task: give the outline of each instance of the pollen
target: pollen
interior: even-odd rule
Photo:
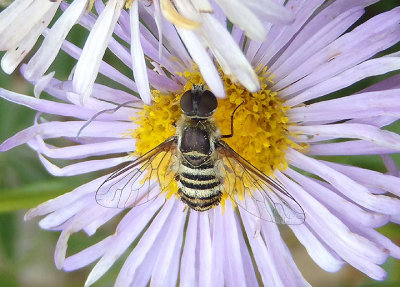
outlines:
[[[269,176],[273,175],[273,170],[285,170],[288,165],[285,159],[285,154],[288,148],[302,149],[302,147],[297,145],[291,140],[291,136],[288,131],[288,126],[291,124],[287,115],[289,107],[284,105],[284,101],[279,97],[278,93],[271,90],[271,86],[273,83],[273,77],[265,67],[264,69],[258,71],[259,79],[261,87],[258,92],[252,93],[248,91],[240,85],[234,82],[229,77],[224,77],[224,81],[227,98],[218,100],[218,106],[215,117],[222,134],[229,134],[231,129],[231,118],[226,115],[232,115],[235,108],[239,106],[233,117],[233,136],[224,140],[239,154],[253,165]]]
[[[179,105],[179,99],[172,95],[165,95],[160,93],[159,91],[153,90],[152,95],[153,101],[151,106],[143,105],[143,109],[136,115],[138,116],[130,119],[137,124],[137,128],[130,132],[130,136],[136,139],[136,144],[135,155],[138,156],[142,155],[175,134],[175,129],[174,124],[181,115],[181,111]]]
[[[288,165],[285,158],[285,153],[289,147],[299,150],[305,148],[295,143],[290,139],[296,136],[289,133],[288,128],[291,123],[287,115],[289,108],[279,96],[279,94],[270,88],[273,83],[273,76],[265,68],[258,71],[261,88],[258,92],[251,93],[239,84],[234,82],[228,77],[223,77],[227,98],[218,100],[218,107],[214,116],[222,135],[231,134],[231,119],[233,114],[233,137],[222,139],[241,156],[268,176],[273,176],[274,170],[285,170]],[[181,97],[185,91],[192,89],[193,85],[205,84],[197,68],[179,75],[187,80],[186,84],[181,91],[175,94],[163,94],[156,90],[152,91],[153,104],[149,106],[144,105],[138,116],[131,119],[137,124],[137,128],[131,131],[130,136],[136,139],[136,148],[135,155],[139,157],[175,134],[176,130],[174,125],[180,117],[182,112],[179,105]],[[168,195],[175,193],[168,189]],[[222,204],[226,197],[226,193]]]

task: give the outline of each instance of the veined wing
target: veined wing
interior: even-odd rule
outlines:
[[[98,204],[105,207],[122,208],[134,206],[145,203],[157,197],[161,192],[166,191],[170,183],[174,180],[175,174],[173,169],[176,145],[177,141],[176,137],[171,137],[159,145],[142,156],[136,159],[126,166],[116,171],[107,178],[98,189],[96,193],[96,200]]]
[[[223,186],[224,190],[237,205],[239,209],[244,210],[264,220],[281,224],[302,224],[306,218],[303,209],[297,202],[278,181],[266,175],[238,154],[224,141],[220,140],[217,144],[216,150],[219,158],[219,162],[218,167],[221,173],[223,180]]]

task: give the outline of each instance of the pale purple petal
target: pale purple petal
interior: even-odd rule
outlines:
[[[369,276],[377,280],[383,280],[386,276],[386,272],[376,264],[382,264],[386,259],[388,255],[385,249],[376,245],[376,244],[357,234],[351,232],[346,225],[335,217],[317,201],[307,194],[308,193],[291,180],[277,172],[277,178],[288,188],[290,188],[292,194],[299,202],[303,207],[306,213],[306,221],[314,230],[337,254],[356,268],[365,273]]]
[[[397,150],[385,148],[377,145],[373,143],[360,140],[353,140],[355,141],[350,141],[334,143],[328,143],[314,144],[310,146],[308,154],[313,155],[365,155],[384,154],[388,154],[397,153]]]
[[[345,264],[336,254],[336,253],[322,243],[313,233],[306,224],[301,225],[291,225],[290,227],[300,242],[306,249],[308,253],[318,266],[328,272],[336,272],[340,270]]]
[[[124,210],[120,209],[109,209],[108,212],[104,213],[102,217],[97,218],[92,221],[82,229],[88,236],[91,236],[95,234],[98,228],[102,227],[105,224],[116,216]]]
[[[90,264],[102,256],[106,250],[105,247],[111,243],[112,243],[112,237],[107,237],[107,238],[77,253],[66,258],[64,262],[63,269],[68,272],[76,270],[84,267]]]
[[[361,92],[380,91],[395,89],[399,89],[400,87],[400,74],[394,76],[392,76],[377,83],[361,91]],[[396,53],[396,57],[399,57],[400,55]]]
[[[81,200],[85,195],[92,193],[94,199],[94,193],[109,175],[106,175],[99,178],[92,180],[92,181],[82,185],[70,192],[64,194],[54,199],[49,200],[32,209],[27,212],[25,216],[25,220],[28,220],[38,216],[42,216],[47,214],[58,210],[64,208],[68,208],[67,206]]]
[[[63,103],[40,99],[12,92],[4,89],[0,89],[0,97],[12,102],[28,107],[37,111],[45,113],[78,118],[81,119],[89,119],[100,110],[108,109],[111,107],[116,107],[104,102],[99,109],[93,110],[93,109],[100,105],[92,105],[86,108],[84,107],[79,107],[75,105]],[[112,114],[105,113],[98,116],[97,119],[104,120],[123,120],[128,121],[130,116],[133,114],[130,110],[129,114],[126,110],[122,115],[123,110],[120,110]]]
[[[81,159],[93,156],[108,155],[118,153],[132,152],[135,148],[135,140],[127,138],[128,139],[120,139],[101,142],[70,146],[62,147],[56,147],[46,144],[40,136],[36,136],[35,139],[28,142],[29,147],[47,157],[61,159]]]
[[[342,36],[327,46],[301,65],[299,65],[286,77],[275,84],[274,88],[279,90],[285,88],[285,95],[297,92],[303,90],[330,78],[363,61],[371,57],[380,51],[390,47],[400,40],[400,32],[397,28],[397,24],[400,18],[400,9],[396,9],[379,15],[359,26],[352,31]]]
[[[380,58],[369,60],[350,68],[347,70],[318,84],[311,87],[286,101],[286,104],[290,106],[295,106],[303,102],[317,98],[318,98],[351,85],[365,78],[383,74],[396,70],[400,68],[400,58]],[[291,94],[291,93],[284,90],[280,92],[281,97],[286,97]]]
[[[55,176],[73,176],[78,175],[109,168],[114,167],[118,165],[127,161],[128,159],[126,156],[107,159],[95,160],[90,160],[77,163],[69,165],[63,167],[59,167],[48,160],[43,156],[39,153],[39,159],[48,172]]]
[[[244,235],[245,235],[244,230],[241,229],[241,223],[238,218],[237,216],[234,216],[237,225],[239,240],[241,256],[242,256],[243,265],[246,281],[246,286],[256,286],[258,285],[258,281],[255,273],[255,269],[252,260],[250,253],[249,254],[250,251],[245,240]]]
[[[288,111],[288,115],[292,121],[299,122],[326,121],[333,121],[344,120],[354,118],[364,118],[374,116],[384,115],[396,117],[400,117],[400,104],[398,98],[400,92],[400,88],[394,90],[390,90],[375,92],[370,92],[353,95],[336,99],[324,101],[305,106],[296,107]]]
[[[225,202],[225,213],[222,218],[223,218],[224,228],[224,254],[225,252],[224,261],[224,270],[226,281],[226,285],[231,286],[237,285],[238,286],[246,286],[246,276],[250,276],[253,274],[245,274],[244,268],[243,259],[241,255],[240,250],[239,236],[237,228],[237,224],[235,220],[235,216],[231,202],[229,200]]]
[[[156,244],[157,237],[160,242],[160,234],[163,234],[171,223],[168,224],[167,220],[172,211],[177,209],[175,200],[168,200],[157,215],[153,222],[143,236],[136,247],[126,260],[117,278],[115,285],[117,287],[122,286],[120,287],[130,286],[136,275],[137,270],[145,259],[150,250],[161,247],[154,247],[153,244]]]
[[[196,272],[198,277],[196,281],[199,282],[199,286],[207,286],[211,280],[212,269],[211,271],[213,261],[212,254],[211,225],[209,217],[209,212],[204,212],[199,214],[199,227],[198,231],[199,243],[198,241],[199,246],[198,251],[196,255],[199,260],[198,272]]]
[[[282,286],[311,286],[304,278],[294,262],[294,261],[288,248],[283,241],[280,234],[276,224],[269,222],[261,221],[261,233],[268,247],[268,250],[271,254],[272,261],[279,274],[280,278],[282,282]]]
[[[195,277],[198,277],[198,271],[197,273],[196,262],[200,259],[196,255],[196,247],[199,242],[197,242],[198,228],[197,226],[198,222],[198,218],[199,212],[190,212],[189,220],[187,229],[185,237],[185,243],[182,255],[181,263],[180,280],[180,284],[183,286],[190,286],[192,283],[197,281]]]
[[[258,219],[246,212],[242,212],[241,215],[249,243],[251,247],[256,264],[261,276],[264,286],[283,286],[280,276],[272,257],[270,252],[268,250],[267,246],[260,233],[261,226],[260,219]]]
[[[93,203],[94,198],[94,194],[90,193],[80,198],[80,200],[76,201],[71,204],[66,208],[58,209],[44,217],[39,223],[40,227],[44,229],[52,229],[62,224],[84,209],[86,207]]]
[[[318,183],[318,182],[300,174],[291,169],[287,169],[284,173],[293,179],[306,190],[312,196],[327,207],[330,211],[340,219],[344,219],[355,224],[365,226],[379,227],[387,223],[390,217],[387,215],[371,212],[367,212],[352,202],[347,200],[328,188]]]
[[[373,211],[385,214],[396,214],[400,208],[400,201],[395,198],[379,195],[374,195],[364,186],[356,182],[346,175],[335,170],[327,165],[332,163],[324,163],[321,161],[311,158],[293,150],[289,150],[287,154],[288,160],[295,166],[309,172],[314,173],[329,183],[339,191],[344,196],[363,207],[367,208]]]
[[[312,17],[312,19],[302,28],[300,32],[284,51],[282,53],[276,61],[273,66],[278,67],[287,60],[287,58],[297,51],[298,49],[302,49],[303,44],[308,41],[312,35],[317,34],[320,30],[325,28],[329,23],[337,18],[342,17],[341,14],[346,13],[346,11],[353,10],[353,8],[358,6],[363,7],[367,6],[379,1],[380,0],[355,0],[351,1],[345,0],[334,0],[336,1],[325,2],[325,5],[320,6],[318,13]],[[340,23],[337,27],[330,32],[337,33],[336,29],[340,29]],[[311,46],[310,49],[314,49]],[[303,55],[299,55],[300,57]]]
[[[399,177],[399,169],[396,163],[391,157],[390,155],[381,155],[382,160],[388,172],[388,174],[397,177]]]
[[[211,282],[208,282],[208,286],[212,285],[217,287],[221,287],[225,286],[225,280],[223,267],[224,265],[224,234],[223,215],[222,208],[219,206],[214,209],[214,224],[212,242],[212,257]]]
[[[309,24],[309,25],[296,36],[296,40],[292,43],[272,66],[271,65],[270,71],[275,75],[277,79],[281,79],[292,72],[293,68],[299,65],[307,59],[314,56],[319,50],[332,42],[343,33],[358,19],[363,15],[364,11],[363,7],[356,7],[346,11],[334,18],[328,23],[312,34],[310,34],[308,30],[317,23],[321,26],[321,21],[317,21],[323,16],[323,13],[319,13]],[[304,41],[301,45],[296,42]]]
[[[398,196],[400,196],[400,192],[398,188],[400,185],[400,178],[393,176],[380,173],[379,172],[363,168],[335,163],[325,161],[321,161],[325,164],[343,173],[357,181],[367,186],[373,186],[381,188],[385,190]]]
[[[40,134],[43,139],[62,137],[67,137],[76,138],[79,131],[86,122],[73,121],[75,122],[52,122],[40,124],[30,127],[20,132],[3,142],[0,146],[0,151],[3,152],[34,139],[36,135]],[[133,123],[113,122],[106,122],[94,121],[81,131],[80,137],[92,137],[103,138],[106,134],[108,138],[122,138],[122,135],[128,130],[134,128]]]
[[[169,220],[168,229],[164,234],[164,242],[163,247],[159,250],[157,259],[151,277],[151,284],[155,286],[161,286],[165,284],[167,286],[176,286],[176,282],[178,277],[178,269],[173,267],[179,266],[179,256],[182,244],[184,224],[187,213],[184,210],[183,203],[179,202]]]
[[[322,3],[322,0],[289,0],[285,7],[290,7],[290,9],[295,16],[295,21],[290,25],[274,25],[269,32],[267,37],[262,46],[261,46],[252,62],[253,66],[257,66],[262,63],[269,63],[272,58],[276,55],[278,51],[288,43],[292,38],[301,28],[314,12]]]
[[[102,216],[108,210],[94,203],[78,213],[66,223],[57,243],[56,247],[55,254],[54,253],[56,267],[60,270],[63,266],[64,262],[68,245],[68,240],[71,234],[79,231],[87,225],[93,220],[97,218]]]
[[[361,139],[366,141],[371,142],[386,148],[392,148],[390,149],[400,150],[400,135],[389,131],[383,130],[373,126],[362,124],[352,124],[345,123],[341,124],[319,125],[300,126],[296,126],[289,128],[293,132],[303,134],[310,136],[318,135],[319,136],[325,136],[335,138],[346,138]]]
[[[389,239],[377,231],[373,229],[351,224],[349,224],[349,226],[352,230],[353,232],[357,232],[357,233],[382,246],[387,249],[390,253],[391,256],[397,259],[400,259],[400,247],[398,246]]]
[[[138,206],[130,211],[120,222],[115,232],[112,236],[112,244],[106,247],[106,251],[90,273],[85,284],[87,286],[91,285],[99,279],[114,263],[131,244],[150,221],[163,202],[163,200],[160,196],[157,200],[150,203]]]

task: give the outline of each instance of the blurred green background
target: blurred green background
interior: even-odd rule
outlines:
[[[69,191],[93,176],[88,176],[68,178],[56,178],[48,174],[39,162],[36,153],[25,146],[21,146],[5,153],[0,153],[0,287],[69,286],[83,286],[90,268],[70,273],[59,271],[54,267],[53,254],[59,233],[41,230],[37,224],[38,220],[24,222],[23,217],[27,209],[56,196]],[[377,282],[350,267],[343,268],[340,272],[331,274],[324,271],[314,264],[304,249],[297,241],[293,235],[284,233],[285,239],[292,251],[296,261],[306,279],[314,286],[400,286],[400,262],[389,258],[384,267],[388,274],[387,280],[383,282]],[[35,115],[34,111],[5,101],[0,98],[0,143],[17,132],[32,125]],[[31,86],[20,77],[17,72],[10,76],[0,71],[0,87],[22,93],[32,95],[33,91]],[[384,171],[382,163],[379,157],[354,157],[350,158],[335,158],[335,160]],[[57,71],[57,78],[66,79],[74,64],[73,60],[62,52],[51,69]],[[399,5],[398,0],[385,0],[368,8],[368,12],[362,20],[364,21],[370,17]],[[395,224],[382,227],[381,232],[400,245],[400,228]],[[69,248],[73,250],[80,250],[83,246],[87,246],[88,237],[82,232],[70,239]],[[112,286],[119,268],[116,266],[94,286]],[[84,40],[78,30],[67,37],[83,45]],[[358,90],[370,84],[378,79],[370,79],[359,84],[355,89]],[[335,97],[348,93],[348,89],[330,96]],[[400,133],[399,123],[390,127]],[[398,45],[390,50],[391,52],[400,50]],[[399,163],[399,156],[394,156],[395,160]]]

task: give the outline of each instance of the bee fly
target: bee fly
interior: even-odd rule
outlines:
[[[222,179],[219,175],[216,165],[217,158],[216,149],[216,145],[220,138],[222,137],[214,121],[213,115],[217,107],[217,101],[214,95],[210,91],[204,90],[203,86],[194,86],[191,91],[186,91],[183,95],[180,103],[183,114],[182,118],[178,122],[176,136],[178,147],[178,152],[177,154],[179,165],[176,178],[178,182],[178,193],[182,201],[192,208],[198,211],[205,211],[220,203],[222,195]]]
[[[196,211],[205,211],[219,205],[225,191],[238,207],[262,219],[273,222],[285,224],[300,224],[304,222],[304,211],[295,200],[278,181],[268,177],[238,154],[221,139],[233,136],[233,122],[234,114],[240,105],[234,110],[231,116],[231,133],[222,136],[213,116],[217,107],[217,99],[213,93],[204,89],[204,85],[194,85],[192,89],[184,93],[180,102],[182,116],[175,124],[176,134],[145,154],[109,176],[96,192],[96,201],[103,206],[124,208],[144,203],[156,197],[162,192],[168,191],[169,186],[175,182],[178,188],[178,195],[185,204]],[[154,184],[159,184],[161,188],[156,188]]]

